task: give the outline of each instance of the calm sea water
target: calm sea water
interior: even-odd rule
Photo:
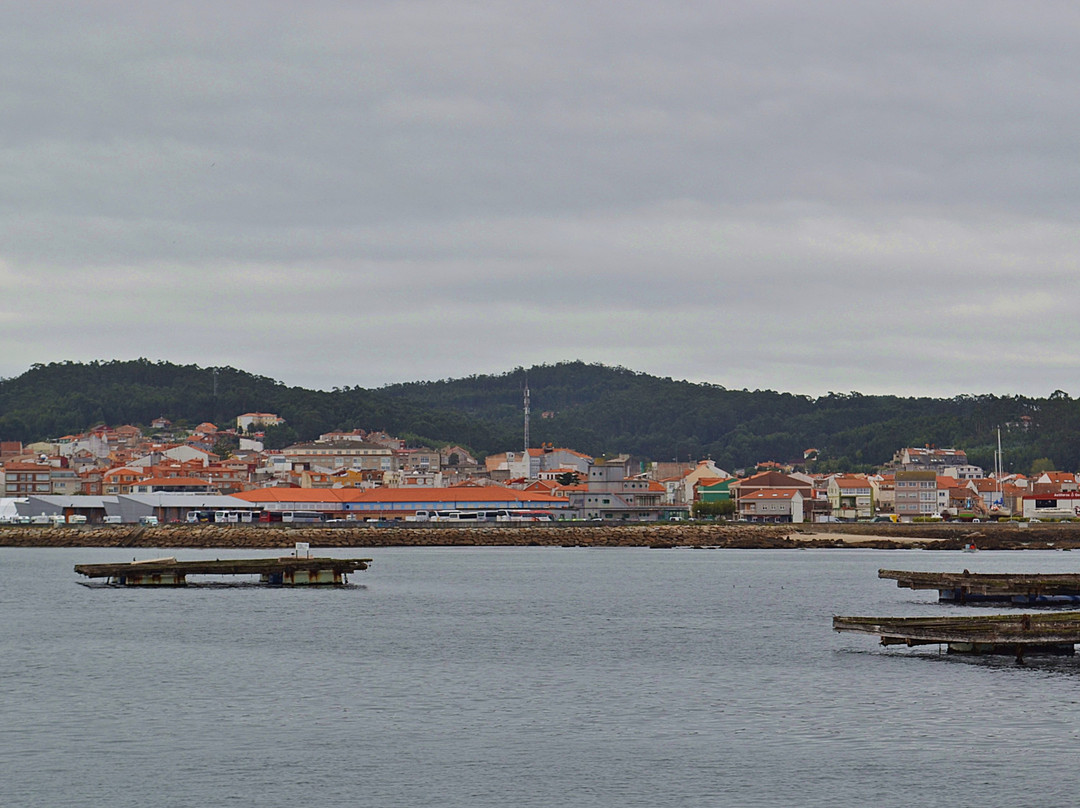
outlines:
[[[876,578],[877,568],[1063,571],[1080,568],[1080,553],[947,553],[846,550],[790,551],[496,548],[335,551],[340,555],[371,555],[376,562],[347,589],[192,588],[181,590],[87,588],[78,584],[73,563],[131,559],[133,551],[0,549],[0,804],[7,806],[740,806],[1072,805],[1080,791],[1076,746],[1080,736],[1080,658],[1014,664],[1011,659],[977,659],[877,646],[876,638],[831,632],[832,614],[936,614],[950,608]],[[249,553],[180,551],[179,558],[226,557]]]

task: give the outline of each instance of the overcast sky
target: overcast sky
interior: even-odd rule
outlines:
[[[0,3],[0,377],[20,375],[33,363],[137,358],[236,367],[306,387],[364,386],[510,370],[575,358],[735,388],[766,388],[816,395],[831,391],[917,395],[1080,392],[1080,5],[1060,2],[672,2],[287,2],[232,0],[226,3]]]

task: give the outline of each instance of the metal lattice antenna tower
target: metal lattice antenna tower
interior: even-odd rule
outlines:
[[[526,374],[525,378],[524,393],[524,451],[527,455],[529,449],[530,439],[529,431],[530,427],[530,393]]]

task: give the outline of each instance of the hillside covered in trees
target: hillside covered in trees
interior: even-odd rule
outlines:
[[[0,380],[0,439],[29,442],[83,431],[99,423],[147,425],[158,416],[193,425],[207,420],[226,428],[238,414],[255,410],[276,412],[288,421],[268,434],[268,444],[275,447],[337,429],[382,429],[418,444],[459,443],[480,454],[517,449],[522,443],[522,396],[526,378],[532,395],[531,444],[548,442],[596,455],[629,453],[657,460],[711,458],[725,468],[747,467],[764,460],[801,460],[805,448],[820,450],[816,470],[866,470],[888,461],[897,448],[929,444],[966,449],[971,461],[992,470],[998,428],[1002,430],[1005,469],[1028,472],[1034,464],[1072,470],[1080,468],[1080,403],[1059,390],[1047,398],[963,394],[949,399],[833,394],[816,398],[772,391],[729,390],[719,386],[660,378],[622,368],[575,362],[520,368],[504,374],[394,385],[376,389],[336,388],[331,391],[306,390],[229,367],[212,368],[144,360],[36,365],[18,377]]]

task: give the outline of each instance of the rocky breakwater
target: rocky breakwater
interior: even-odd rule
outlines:
[[[61,527],[9,526],[0,529],[0,546],[29,547],[74,547],[292,549],[296,542],[306,542],[314,548],[343,548],[481,546],[651,547],[784,548],[813,546],[834,546],[834,542],[801,535],[789,526],[706,524],[670,525],[552,525],[524,527],[502,526],[478,527],[278,527],[237,525],[99,526]]]
[[[1062,550],[1080,549],[1080,523],[1027,523],[1007,521],[1003,522],[942,522],[897,524],[889,523],[861,523],[809,525],[797,526],[802,529],[816,533],[820,538],[835,537],[849,546],[874,547],[917,547],[936,550],[958,550],[972,545],[981,550],[1057,549]]]
[[[980,549],[1080,549],[1080,524],[1033,524],[1022,529],[1014,524],[918,525],[871,524],[827,525],[671,524],[610,525],[579,523],[556,523],[547,525],[463,527],[433,526],[388,527],[376,526],[294,527],[250,525],[78,526],[70,527],[0,526],[0,546],[55,547],[292,549],[296,542],[307,542],[312,548],[356,548],[462,546],[550,546],[595,547],[812,548],[830,547],[959,549],[973,543]]]

